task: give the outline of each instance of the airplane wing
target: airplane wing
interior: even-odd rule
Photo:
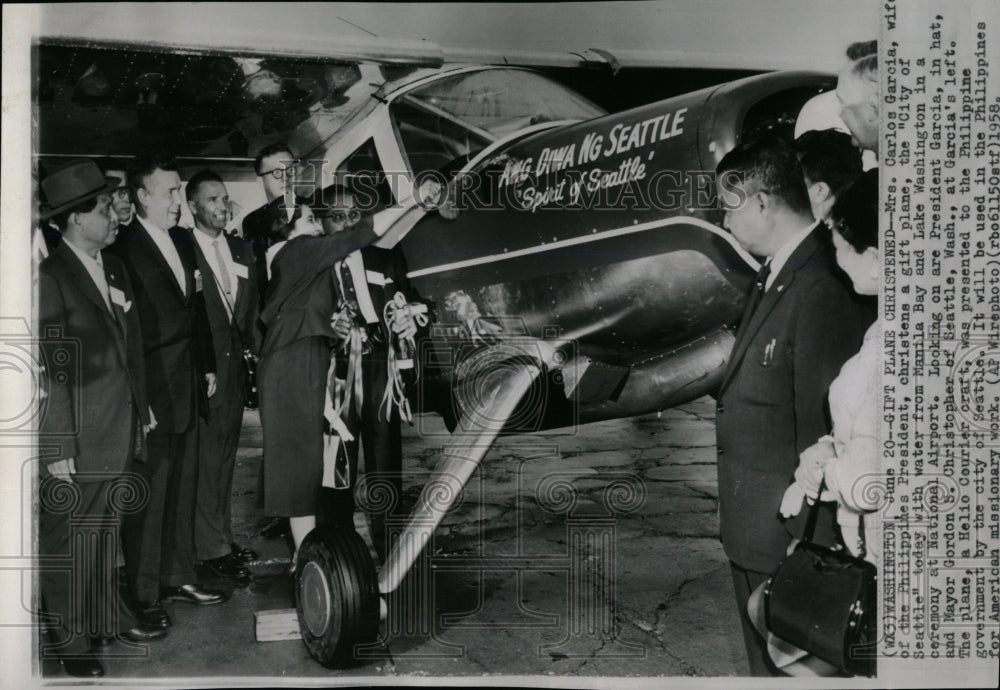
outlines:
[[[877,32],[879,3],[875,0],[744,0],[672,0],[668,2],[463,3],[85,3],[38,5],[37,34],[75,45],[102,43],[172,51],[189,50],[236,54],[252,51],[253,55],[352,60],[437,66],[445,62],[470,62],[544,67],[677,68],[710,68],[758,70],[792,69],[807,65],[815,69],[836,70],[842,65],[845,45],[871,37]]]

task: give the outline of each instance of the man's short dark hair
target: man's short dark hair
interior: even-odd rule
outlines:
[[[718,179],[729,173],[735,173],[741,181],[744,191],[751,192],[763,190],[780,200],[794,212],[811,213],[811,208],[801,168],[793,146],[785,140],[773,134],[765,134],[758,138],[740,143],[721,160],[716,169]]]
[[[265,158],[280,153],[287,153],[290,161],[296,159],[288,144],[281,142],[277,142],[264,147],[257,155],[254,163],[255,175],[260,176],[262,172],[262,163]]]
[[[861,175],[863,168],[861,150],[852,144],[850,135],[833,128],[824,130],[811,130],[804,133],[795,140],[795,147],[803,173],[809,183],[825,182],[834,195],[838,195]]]
[[[185,187],[185,198],[189,201],[196,195],[200,187],[204,184],[210,182],[224,183],[223,179],[211,169],[205,168],[194,174],[188,181]]]
[[[157,152],[148,154],[142,154],[133,159],[126,170],[126,182],[132,202],[138,204],[137,190],[144,187],[145,180],[157,170],[178,172],[178,167],[176,161],[171,155],[164,152]]]
[[[859,59],[873,55],[877,55],[878,51],[877,39],[871,40],[854,42],[849,45],[846,50],[846,57],[851,61],[855,61]]]
[[[878,247],[879,187],[878,168],[873,168],[862,175],[837,198],[831,210],[831,219],[836,230],[859,254],[870,247]]]
[[[68,220],[71,215],[75,213],[88,213],[92,211],[96,208],[100,195],[98,195],[79,204],[70,209],[61,212],[51,217],[48,222],[54,222],[61,232],[65,232],[68,224]]]
[[[271,229],[271,236],[276,238],[287,239],[293,230],[295,225],[303,215],[302,208],[305,206],[311,206],[311,200],[297,195],[294,200],[294,210],[291,217],[285,222],[283,213],[281,218],[274,219]]]
[[[310,205],[314,212],[320,213],[342,203],[344,199],[354,196],[353,191],[347,187],[337,182],[317,191],[309,202]]]

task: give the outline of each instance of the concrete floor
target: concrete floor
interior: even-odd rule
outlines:
[[[223,605],[201,608],[180,603],[167,605],[176,620],[166,639],[134,650],[117,643],[103,653],[109,681],[199,678],[217,682],[257,678],[329,680],[333,682],[387,684],[428,676],[551,676],[584,677],[733,676],[747,673],[726,558],[718,540],[714,404],[705,397],[662,414],[500,439],[466,488],[461,505],[449,513],[427,550],[432,568],[431,584],[419,602],[395,601],[397,615],[380,628],[384,645],[371,659],[352,669],[331,671],[312,661],[301,641],[255,642],[254,611],[293,607],[291,579],[283,573],[290,558],[290,545],[281,539],[265,540],[258,535],[257,479],[262,437],[258,414],[246,412],[234,487],[234,529],[238,541],[260,552],[251,581],[239,587],[205,578],[202,582],[232,589],[231,599]],[[438,418],[425,415],[404,431],[405,501],[412,503],[440,454],[446,433]],[[448,558],[520,556],[517,564],[488,569],[450,570]],[[58,665],[44,664],[42,673],[54,679],[63,675]],[[607,542],[586,539],[586,533],[607,535]]]

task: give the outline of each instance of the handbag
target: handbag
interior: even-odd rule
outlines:
[[[818,499],[812,505],[802,540],[764,585],[764,604],[767,629],[776,636],[853,675],[874,676],[877,649],[876,622],[876,567],[861,557],[852,556],[846,549],[833,549],[811,542],[819,505]],[[865,553],[862,518],[859,525],[861,556]]]

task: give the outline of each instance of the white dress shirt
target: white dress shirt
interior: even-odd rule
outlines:
[[[109,286],[105,275],[100,251],[97,252],[97,259],[93,258],[77,247],[70,241],[64,237],[64,242],[74,253],[78,257],[100,293],[109,312],[113,315],[114,313],[111,306]]]
[[[172,270],[182,293],[186,295],[186,283],[184,270],[182,262],[170,236],[168,231],[160,229],[141,216],[137,216],[140,223],[145,228]]]
[[[223,270],[229,277],[230,293],[222,298],[228,303],[230,319],[232,318],[232,309],[235,304],[238,290],[238,276],[235,269],[233,257],[225,235],[221,233],[214,239],[196,228],[193,232],[194,236],[214,275],[219,278],[217,283],[215,277],[210,280],[222,293],[225,283],[220,277]],[[222,256],[224,266],[219,266],[216,244]]]
[[[818,225],[819,221],[815,221],[790,239],[778,249],[769,261],[771,268],[768,278],[765,285],[765,292],[770,288],[779,273],[790,256],[801,243],[812,231]]]

